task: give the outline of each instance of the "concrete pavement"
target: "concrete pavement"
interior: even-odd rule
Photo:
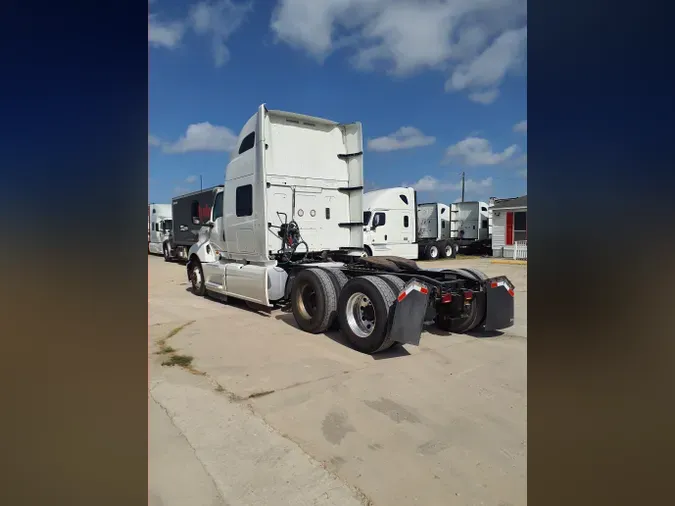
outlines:
[[[151,497],[161,498],[161,504],[180,504],[179,497],[190,497],[190,486],[170,483],[174,461],[191,462],[185,473],[203,495],[184,504],[299,504],[465,505],[526,505],[526,266],[492,265],[486,260],[459,260],[442,262],[477,267],[489,274],[507,274],[516,285],[516,325],[502,336],[486,338],[425,332],[419,347],[401,347],[371,358],[347,347],[338,334],[312,335],[297,330],[290,315],[277,311],[268,316],[241,305],[196,297],[188,291],[184,267],[152,256],[149,260],[149,314],[151,378]],[[166,342],[180,353],[192,356],[195,375],[174,367],[161,367],[155,343],[178,326],[195,320]],[[153,471],[152,458],[167,460]],[[172,449],[162,453],[162,441]]]

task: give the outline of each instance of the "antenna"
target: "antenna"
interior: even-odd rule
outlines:
[[[202,176],[200,173],[200,191],[203,190]]]

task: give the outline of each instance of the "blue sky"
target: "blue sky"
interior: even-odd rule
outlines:
[[[417,187],[420,200],[451,202],[459,197],[460,172],[466,171],[466,200],[519,196],[527,193],[526,53],[527,23],[526,0],[225,0],[205,1],[149,0],[149,202],[169,202],[172,196],[199,188],[200,174],[205,187],[222,183],[231,148],[240,129],[260,105],[346,122],[361,121],[364,129],[366,190],[407,184]]]

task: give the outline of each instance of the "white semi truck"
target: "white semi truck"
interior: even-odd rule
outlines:
[[[269,110],[262,104],[240,131],[236,148],[226,169],[224,187],[216,192],[210,218],[200,232],[199,241],[188,250],[187,275],[196,296],[208,294],[223,299],[234,297],[268,309],[289,304],[297,324],[305,332],[322,333],[336,324],[354,348],[364,353],[374,353],[388,348],[396,342],[418,344],[424,323],[435,321],[440,328],[454,332],[502,329],[513,325],[514,295],[512,283],[504,276],[489,278],[479,271],[468,269],[421,269],[412,261],[395,256],[374,258],[365,256],[363,246],[363,143],[361,123],[344,124],[294,113]]]
[[[466,201],[452,204],[451,209],[452,218],[451,223],[451,235],[456,244],[463,250],[470,250],[474,252],[491,252],[492,221],[492,217],[489,204],[482,201]]]
[[[439,203],[417,203],[416,191],[411,187],[395,187],[371,191],[364,194],[364,248],[369,256],[393,255],[409,259],[422,259],[455,258],[458,246],[451,236],[451,210],[449,206]]]
[[[172,206],[169,204],[153,204],[148,204],[148,254],[162,254],[162,247],[164,242],[170,234],[172,227]]]

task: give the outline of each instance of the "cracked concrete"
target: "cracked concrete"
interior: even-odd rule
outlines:
[[[375,357],[360,354],[345,345],[338,334],[313,335],[298,331],[290,315],[277,311],[265,316],[233,301],[226,303],[194,296],[187,289],[184,266],[149,257],[150,418],[150,504],[231,505],[321,504],[430,505],[526,504],[526,267],[491,265],[486,261],[450,261],[450,265],[471,265],[491,274],[507,274],[517,286],[515,326],[502,336],[485,339],[425,332],[419,347],[400,347]],[[162,367],[154,345],[174,329],[192,320],[166,343],[179,353],[194,357],[192,367],[204,375],[196,375],[176,367]]]

